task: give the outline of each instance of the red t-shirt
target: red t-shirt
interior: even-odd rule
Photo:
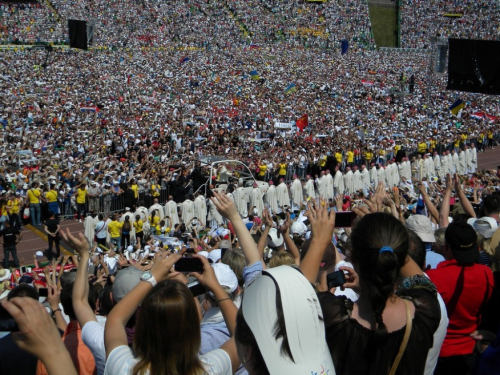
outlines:
[[[493,272],[486,266],[477,264],[469,265],[460,264],[455,260],[447,260],[438,264],[437,268],[425,272],[436,286],[446,305],[449,321],[446,336],[440,351],[440,357],[447,357],[457,355],[472,354],[476,341],[469,335],[476,330],[480,322],[481,314],[492,293],[494,286]]]

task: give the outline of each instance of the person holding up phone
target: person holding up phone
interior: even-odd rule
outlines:
[[[157,255],[154,266],[141,277],[141,282],[116,305],[108,316],[105,331],[105,343],[107,358],[105,374],[130,374],[148,369],[152,374],[164,371],[190,375],[195,375],[203,372],[207,374],[232,374],[240,366],[234,339],[227,341],[221,348],[202,355],[198,355],[201,340],[199,323],[200,317],[194,298],[185,284],[172,280],[178,273],[170,273],[172,266],[180,260],[185,250],[170,256],[165,252]],[[237,309],[226,292],[219,284],[212,268],[206,259],[201,259],[203,266],[203,273],[192,273],[214,296],[220,304],[224,318],[232,335],[235,327]],[[137,309],[141,304],[141,312],[138,316],[133,342],[133,351],[128,345],[125,325]],[[182,342],[174,338],[183,337]],[[153,315],[159,318],[154,320]]]

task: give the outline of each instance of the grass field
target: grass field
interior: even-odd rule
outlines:
[[[373,5],[369,5],[369,10],[373,33],[377,47],[396,47],[396,35],[394,32],[397,27],[396,12],[394,8],[381,7]]]

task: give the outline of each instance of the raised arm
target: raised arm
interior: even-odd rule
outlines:
[[[283,235],[286,248],[290,253],[293,257],[295,262],[295,265],[300,265],[300,255],[299,251],[292,238],[291,239],[289,235],[290,227],[290,213],[287,213],[287,219],[285,223],[280,227],[280,231]]]
[[[261,257],[254,241],[249,231],[246,227],[241,218],[233,201],[224,194],[220,194],[214,191],[214,197],[211,198],[217,209],[220,214],[231,222],[244,254],[248,265],[250,265],[261,260]]]
[[[453,182],[450,174],[446,174],[446,187],[444,193],[440,211],[439,216],[439,228],[446,228],[449,224],[448,218],[450,213],[450,201]]]
[[[466,213],[470,215],[471,217],[476,218],[476,214],[471,203],[466,196],[461,186],[459,175],[455,174],[454,177],[455,191],[457,194],[460,200],[460,202],[465,212]]]
[[[316,283],[320,266],[325,250],[330,243],[333,237],[333,233],[335,226],[335,212],[333,209],[328,213],[326,202],[321,198],[319,203],[319,207],[315,208],[310,205],[307,215],[310,221],[312,230],[312,239],[308,251],[306,255],[300,264],[300,269],[306,278],[312,283]]]
[[[77,269],[76,277],[73,288],[72,301],[74,310],[79,324],[83,328],[86,323],[90,321],[98,321],[93,311],[88,302],[89,285],[88,278],[88,267],[87,267],[90,256],[89,252],[90,248],[88,242],[82,232],[77,236],[73,236],[67,228],[65,232],[61,230],[61,235],[64,240],[74,247],[73,248],[80,256],[80,265],[82,266]]]
[[[439,214],[436,208],[432,202],[428,194],[427,194],[425,186],[422,184],[418,185],[419,191],[423,198],[426,206],[430,213],[433,218],[437,221],[439,220]]]

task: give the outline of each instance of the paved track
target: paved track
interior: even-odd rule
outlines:
[[[38,261],[47,262],[46,251],[48,248],[48,243],[47,245],[46,235],[43,231],[43,227],[39,227],[35,228],[27,225],[23,228],[22,233],[23,237],[21,241],[17,246],[17,252],[20,262],[23,258],[26,265],[30,265],[34,263],[33,258],[34,254],[38,251],[42,251],[45,255],[41,258],[37,258]],[[61,229],[69,228],[72,233],[76,233],[83,232],[84,230],[83,224],[76,221],[61,221]],[[61,250],[62,253],[69,254],[64,248],[66,246],[62,245]],[[12,258],[10,258],[11,266],[13,266]],[[55,253],[55,247],[52,252]],[[1,258],[3,259],[3,253]]]
[[[486,152],[478,152],[478,170],[497,168],[500,164],[500,146],[496,146],[492,149],[486,149]]]

